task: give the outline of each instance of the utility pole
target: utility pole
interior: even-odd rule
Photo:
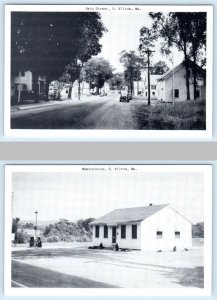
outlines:
[[[148,70],[148,104],[150,107],[150,54],[156,51],[150,50],[149,49],[144,52],[147,54]]]
[[[36,241],[37,239],[37,217],[38,211],[35,211],[36,217],[36,222],[35,231]]]

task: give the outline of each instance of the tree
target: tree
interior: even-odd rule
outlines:
[[[120,90],[124,85],[124,74],[122,73],[118,73],[114,74],[112,78],[111,78],[109,82],[110,86],[111,89],[114,90]]]
[[[104,31],[106,30],[102,22],[99,14],[95,12],[13,12],[11,22],[12,29],[11,42],[11,62],[12,74],[17,73],[23,70],[31,70],[36,77],[41,74],[46,75],[46,93],[48,96],[49,83],[59,78],[63,72],[66,65],[70,65],[74,68],[77,63],[77,58],[83,62],[87,61],[91,56],[97,54],[101,51],[101,47],[99,40],[102,36]],[[69,68],[68,72],[74,81],[74,71]]]
[[[134,91],[134,87],[133,82],[141,79],[141,71],[143,67],[143,59],[134,52],[136,51],[130,51],[128,52],[124,50],[124,51],[121,52],[120,61],[123,65],[125,69],[124,72],[124,77],[125,81],[127,84],[131,95],[133,95]]]
[[[105,82],[112,78],[113,74],[113,69],[108,60],[107,60],[103,58],[96,57],[91,59],[86,63],[86,64],[84,68],[84,77],[86,81],[90,83],[92,86],[97,88],[97,94],[99,94],[100,89],[103,87]]]
[[[17,233],[18,228],[20,220],[20,218],[16,218],[18,217],[14,218],[13,217],[12,224],[12,233]]]
[[[165,73],[169,70],[169,68],[164,61],[160,61],[156,63],[155,63],[151,69],[151,74],[156,75],[163,75]]]
[[[178,12],[169,14],[159,13],[149,13],[150,17],[154,20],[153,29],[159,37],[163,38],[163,42],[161,44],[161,53],[168,55],[171,53],[171,49],[174,45],[179,51],[182,51],[184,55],[184,61],[186,73],[186,78],[187,100],[190,100],[189,73],[189,61],[206,43],[205,39],[206,15],[203,13],[188,13]],[[196,78],[194,74],[194,84],[196,87]],[[196,66],[196,55],[193,59]],[[196,75],[196,67],[194,71]],[[196,89],[195,91],[195,97],[196,95]],[[196,42],[198,38],[198,43]]]
[[[153,51],[154,53],[154,46],[157,36],[152,28],[142,27],[140,31],[140,41],[139,50],[141,54],[145,57],[147,62],[148,76],[148,105],[150,105],[150,56],[151,58]]]

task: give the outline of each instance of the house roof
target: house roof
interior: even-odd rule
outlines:
[[[146,219],[159,211],[165,207],[169,205],[170,204],[164,204],[162,205],[152,205],[141,207],[137,207],[127,208],[117,209],[95,220],[90,223],[92,225],[105,224],[110,225],[114,225],[124,223],[129,223],[138,221],[142,221]]]
[[[184,67],[184,65],[185,61],[181,61],[183,62],[173,68],[169,70],[165,73],[159,77],[158,77],[157,81],[160,81],[168,79],[170,77],[177,72],[183,67]],[[196,65],[197,71],[198,71],[204,75],[205,75],[206,71],[202,68],[200,66]],[[189,60],[188,59],[188,63],[190,67],[193,67],[194,63],[195,62],[193,62]]]

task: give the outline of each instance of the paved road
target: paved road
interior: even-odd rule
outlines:
[[[104,283],[97,281],[91,280],[76,276],[71,275],[67,275],[59,272],[53,271],[43,268],[34,266],[14,260],[12,260],[12,281],[11,283],[12,287],[23,288],[32,288],[30,287],[39,288],[97,288],[111,288],[115,286]]]
[[[11,126],[12,129],[112,129],[138,129],[137,123],[133,115],[134,104],[137,102],[137,106],[142,105],[143,101],[131,101],[130,103],[119,103],[119,95],[110,95],[105,97],[100,97],[83,101],[73,100],[69,103],[64,103],[36,109],[24,110],[17,111],[12,113]]]

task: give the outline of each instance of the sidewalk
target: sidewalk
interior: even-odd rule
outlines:
[[[44,107],[55,105],[56,105],[64,103],[68,103],[74,101],[74,99],[63,99],[65,100],[60,100],[56,101],[52,100],[46,101],[48,102],[44,101],[34,102],[34,100],[25,100],[25,102],[24,103],[12,106],[11,107],[11,112],[17,111],[20,110],[25,110]]]
[[[40,101],[36,103],[34,100],[25,100],[25,102],[17,105],[11,106],[11,112],[15,112],[21,110],[26,110],[37,109],[45,107],[47,107],[55,105],[59,105],[69,103],[76,103],[92,100],[96,100],[94,99],[99,98],[99,95],[94,96],[93,95],[89,96],[81,96],[81,98],[79,101],[78,98],[69,99],[67,98],[59,100]]]

